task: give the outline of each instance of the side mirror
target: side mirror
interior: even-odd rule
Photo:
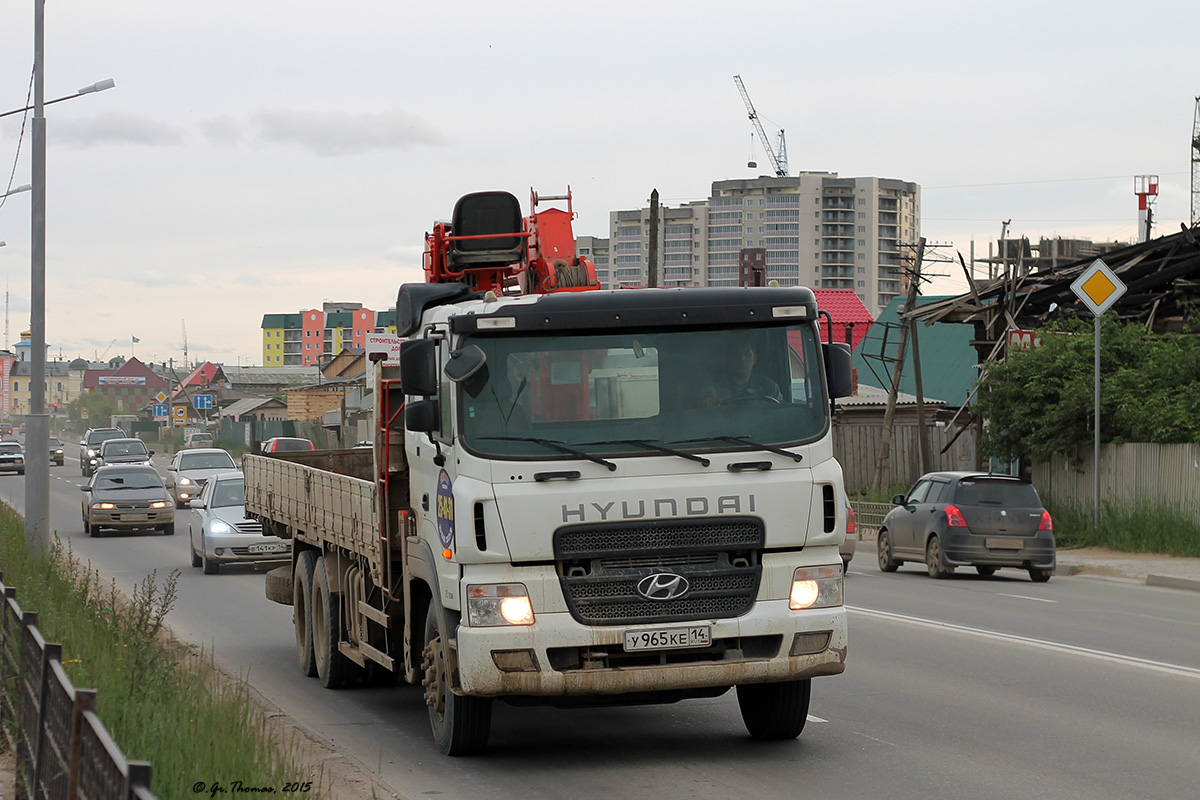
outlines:
[[[478,372],[486,364],[486,354],[476,345],[472,344],[466,347],[452,351],[443,372],[452,381],[457,383],[465,380]]]
[[[850,396],[853,390],[852,369],[852,357],[849,345],[842,343],[822,343],[827,381],[831,398]]]
[[[92,490],[91,489],[90,485],[83,485],[78,488],[83,492],[89,492]]]
[[[408,431],[430,433],[438,429],[440,421],[439,405],[437,400],[428,399],[407,404],[405,411],[405,425]]]
[[[153,450],[149,450],[148,452],[149,456],[153,456],[155,455],[155,451]]]
[[[199,499],[191,499],[188,504],[190,508],[195,509],[202,509],[206,507],[203,501]]]
[[[906,500],[905,495],[897,494],[892,499],[892,503],[895,505],[906,505]]]
[[[437,394],[438,386],[436,367],[436,341],[429,339],[402,341],[400,354],[401,364],[400,368],[402,389],[406,394],[427,397]]]

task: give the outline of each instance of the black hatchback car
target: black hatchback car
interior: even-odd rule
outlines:
[[[948,578],[957,566],[974,566],[980,575],[990,576],[999,568],[1026,569],[1034,582],[1048,581],[1055,567],[1055,544],[1052,519],[1029,480],[1003,475],[975,472],[939,472],[923,475],[907,494],[893,497],[894,508],[886,515],[878,532],[877,546],[879,569],[890,573],[907,561],[924,562],[931,577]]]

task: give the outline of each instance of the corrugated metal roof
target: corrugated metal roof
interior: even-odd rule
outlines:
[[[917,329],[924,396],[942,398],[948,407],[956,408],[966,404],[978,378],[977,357],[974,347],[970,343],[975,337],[974,325],[965,323],[935,323],[929,326],[918,322]],[[881,353],[890,359],[894,358],[899,337],[899,309],[905,298],[894,298],[871,327],[867,335],[853,354],[853,366],[857,368],[860,385],[864,383],[890,385],[892,362],[880,360]],[[899,390],[915,396],[915,375],[910,341],[905,356]],[[917,307],[946,300],[943,296],[917,297]]]

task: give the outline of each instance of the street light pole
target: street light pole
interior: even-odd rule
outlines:
[[[26,423],[26,443],[25,524],[27,545],[34,554],[49,551],[49,487],[48,420],[45,407],[45,379],[46,369],[45,334],[46,159],[46,134],[44,112],[44,0],[34,0],[34,112],[31,131],[32,186],[31,331],[30,407]]]

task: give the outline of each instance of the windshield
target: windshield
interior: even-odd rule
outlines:
[[[0,454],[20,454],[22,451],[20,444],[12,444],[4,443],[0,445]]]
[[[109,431],[97,431],[88,436],[88,445],[97,445],[107,440],[117,438],[123,438],[125,435],[123,431],[117,430]]]
[[[214,488],[211,506],[216,507],[242,506],[244,502],[244,482],[240,480],[227,480],[218,482]]]
[[[137,472],[122,472],[110,473],[97,476],[94,488],[101,489],[134,488],[142,489],[147,488],[162,487],[163,483],[159,475],[151,471],[139,471]]]
[[[205,453],[190,455],[181,455],[179,465],[180,470],[236,468],[232,458],[226,451],[218,453]]]
[[[828,403],[820,374],[815,325],[729,330],[614,331],[596,334],[531,337],[472,337],[487,356],[484,368],[458,386],[462,438],[467,449],[485,456],[546,459],[612,455],[663,455],[656,445],[689,452],[751,448],[755,445],[795,444],[819,438],[826,429]],[[729,436],[748,441],[731,443]]]
[[[131,455],[149,455],[145,443],[139,442],[113,442],[105,445],[102,450],[104,456],[109,457]]]

